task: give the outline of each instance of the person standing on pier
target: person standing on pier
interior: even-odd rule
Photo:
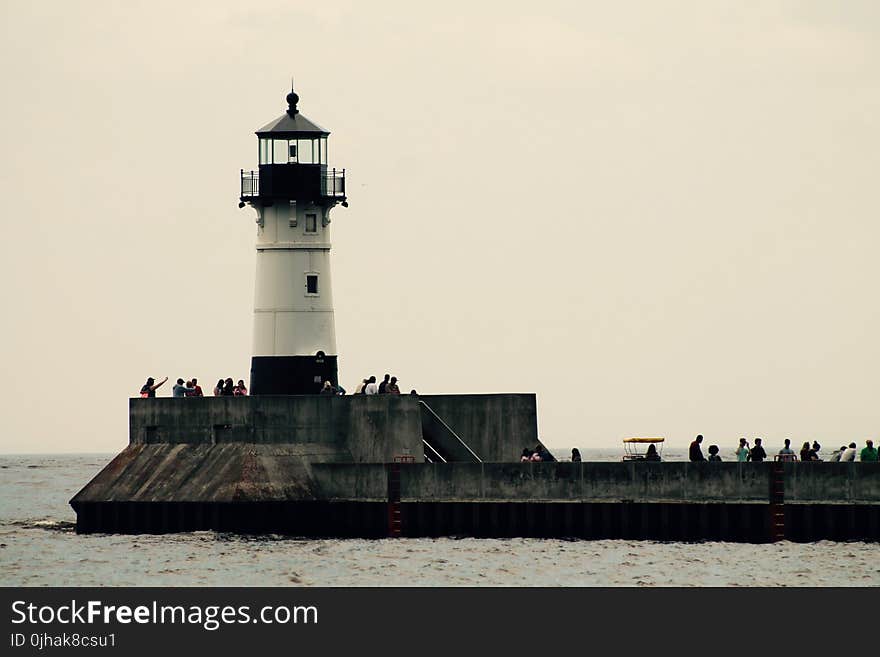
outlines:
[[[378,394],[378,387],[376,383],[376,377],[371,375],[364,389],[364,395],[373,395]]]
[[[754,447],[750,450],[749,455],[749,460],[753,462],[763,462],[767,455],[762,445],[762,438],[756,438]]]
[[[648,446],[644,459],[646,461],[653,461],[660,462],[661,458],[657,450],[655,445],[653,443]],[[580,457],[577,459],[580,460]]]
[[[856,450],[857,448],[856,443],[852,442],[842,453],[840,458],[840,462],[855,462]]]
[[[829,459],[829,462],[839,462],[844,451],[847,449],[845,445],[834,451],[833,451]]]
[[[186,397],[188,393],[194,392],[195,388],[185,385],[183,378],[178,378],[176,383],[172,389],[172,396],[176,398],[182,397]]]
[[[556,460],[553,457],[543,444],[539,442],[536,446],[535,450],[535,454],[538,454],[539,458],[538,460],[548,462]]]
[[[748,460],[749,450],[746,438],[740,438],[739,445],[735,452],[738,462],[745,462]]]
[[[819,460],[818,456],[814,450],[810,446],[809,442],[804,442],[804,443],[800,452],[800,459],[802,462],[807,461],[817,461]]]
[[[692,462],[698,462],[706,460],[701,450],[700,444],[703,440],[703,435],[697,435],[694,441],[690,444],[689,451],[689,460]]]
[[[203,392],[201,388],[198,384],[197,378],[193,377],[190,382],[190,384],[193,389],[193,391],[186,394],[186,396],[191,397],[203,397]]]
[[[873,447],[873,441],[869,439],[866,442],[866,447],[861,450],[860,455],[860,460],[863,462],[878,462],[878,450]]]
[[[384,394],[388,392],[387,387],[389,384],[390,374],[386,373],[382,382],[378,386],[378,394]]]
[[[797,457],[794,451],[790,447],[790,439],[786,438],[784,441],[784,446],[778,453],[779,461],[796,461]]]
[[[168,380],[167,375],[163,380],[156,384],[153,377],[149,377],[146,381],[145,385],[141,389],[140,393],[143,398],[155,398],[155,390],[162,385]]]

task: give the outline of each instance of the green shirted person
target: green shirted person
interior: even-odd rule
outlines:
[[[860,460],[863,462],[878,462],[879,458],[878,457],[878,450],[873,447],[873,441],[869,439],[866,442],[866,447],[861,450],[860,455]]]
[[[740,438],[739,446],[735,451],[737,458],[737,462],[746,462],[748,459],[749,449],[745,438]]]

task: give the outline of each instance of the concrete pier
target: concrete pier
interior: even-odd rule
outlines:
[[[538,442],[534,395],[381,396],[316,396],[158,399],[130,401],[130,445],[72,499],[79,532],[157,533],[204,530],[340,537],[381,537],[389,535],[392,504],[400,536],[514,536],[747,541],[880,540],[880,463],[688,463],[684,462],[556,463],[518,463],[519,451]],[[447,462],[425,462],[426,441],[448,457]]]

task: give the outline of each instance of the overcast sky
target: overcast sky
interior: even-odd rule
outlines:
[[[2,2],[0,50],[3,226],[0,259],[3,318],[0,334],[5,380],[0,406],[0,452],[119,451],[127,442],[127,403],[148,377],[198,377],[207,391],[219,377],[248,378],[255,260],[254,211],[237,207],[239,169],[257,168],[256,129],[283,113],[292,74],[304,115],[330,130],[330,165],[347,169],[350,207],[334,209],[332,262],[340,380],[350,391],[364,375],[391,373],[421,392],[536,392],[540,435],[549,447],[615,446],[624,436],[661,435],[680,447],[702,432],[709,443],[733,448],[739,435],[762,436],[771,445],[817,439],[827,448],[878,435],[880,358],[878,175],[880,168],[880,3],[868,1],[462,2]]]

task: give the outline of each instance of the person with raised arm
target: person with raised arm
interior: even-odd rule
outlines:
[[[162,381],[156,383],[153,377],[148,377],[145,384],[140,391],[140,396],[143,398],[151,398],[155,397],[155,390],[162,385],[168,380],[167,375]]]

